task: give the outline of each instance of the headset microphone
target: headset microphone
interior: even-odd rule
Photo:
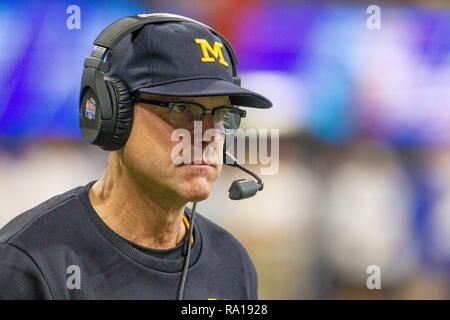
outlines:
[[[228,191],[229,193],[229,198],[233,200],[239,200],[248,198],[253,196],[259,191],[263,190],[264,183],[261,177],[254,172],[247,168],[239,164],[235,158],[228,152],[224,151],[224,164],[237,168],[241,170],[254,177],[257,181],[250,179],[240,179],[233,181]]]

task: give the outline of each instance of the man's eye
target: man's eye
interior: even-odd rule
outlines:
[[[176,104],[173,106],[173,110],[177,112],[185,112],[188,108],[188,106],[184,104]]]
[[[217,120],[222,120],[224,117],[227,111],[228,110],[223,109],[219,109],[215,111],[214,115]]]

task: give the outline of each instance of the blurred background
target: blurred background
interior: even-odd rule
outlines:
[[[226,167],[210,198],[197,206],[201,213],[231,231],[247,248],[258,270],[260,298],[267,299],[387,299],[450,298],[450,1],[332,1],[326,2],[250,0],[131,1],[127,0],[83,1],[4,1],[0,1],[0,227],[20,213],[56,194],[99,178],[106,163],[107,153],[82,141],[78,127],[78,98],[83,60],[91,51],[93,40],[106,25],[122,17],[139,13],[166,12],[186,15],[215,27],[231,41],[239,58],[238,71],[246,87],[261,92],[275,103],[270,110],[249,110],[243,128],[280,129],[279,173],[265,177],[265,190],[253,198],[238,202],[229,200],[227,191],[232,180],[242,177],[240,173]],[[367,290],[367,270],[371,264],[381,268],[381,290]],[[379,5],[381,12],[381,30],[370,30],[365,22],[371,15],[366,11],[369,4]],[[78,5],[81,16],[80,29],[69,30],[65,24],[71,13],[65,11],[71,5]]]

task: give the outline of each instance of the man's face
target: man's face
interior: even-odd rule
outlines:
[[[186,201],[198,201],[206,199],[210,194],[213,182],[218,178],[222,169],[222,163],[204,164],[176,164],[172,158],[172,150],[180,141],[172,141],[171,135],[175,129],[171,124],[170,109],[146,103],[136,103],[134,107],[134,118],[131,132],[126,144],[119,152],[122,161],[134,179],[138,179],[141,185],[150,187],[152,192],[158,192],[160,196],[169,199],[177,198]],[[223,96],[201,97],[174,97],[150,95],[146,95],[145,99],[150,99],[171,102],[183,101],[201,104],[207,109],[213,109],[217,107],[230,105],[229,97]],[[211,114],[206,114],[202,122],[202,136],[207,129],[214,128],[214,121]],[[193,133],[191,143],[188,142],[193,162],[194,149]],[[205,142],[196,145],[202,148],[202,153],[210,142]],[[222,150],[223,138],[220,134],[217,146]]]

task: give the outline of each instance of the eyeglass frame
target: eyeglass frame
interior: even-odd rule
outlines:
[[[172,111],[175,104],[189,104],[197,106],[201,108],[203,112],[201,120],[194,120],[197,121],[203,121],[206,114],[210,114],[214,117],[214,112],[217,110],[226,108],[231,109],[238,111],[238,113],[241,119],[246,117],[246,112],[245,110],[230,106],[221,106],[211,109],[207,108],[203,105],[199,103],[192,102],[186,101],[165,101],[152,99],[148,99],[140,97],[136,97],[134,102],[141,103],[150,104],[169,109]]]

